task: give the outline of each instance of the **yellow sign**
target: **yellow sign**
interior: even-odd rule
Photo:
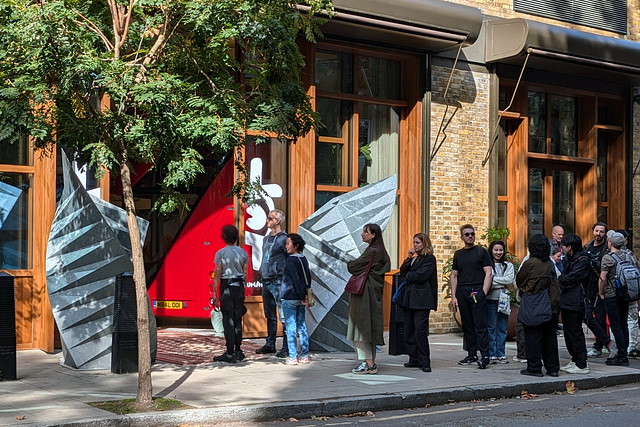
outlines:
[[[182,309],[184,304],[180,301],[154,301],[154,308],[159,309]]]

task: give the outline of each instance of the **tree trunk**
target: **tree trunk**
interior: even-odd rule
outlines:
[[[152,400],[151,363],[147,288],[142,246],[135,208],[129,167],[127,150],[123,141],[119,144],[122,151],[121,166],[121,178],[124,201],[130,238],[133,267],[133,275],[136,292],[138,335],[138,387],[136,403],[139,407],[151,406]]]

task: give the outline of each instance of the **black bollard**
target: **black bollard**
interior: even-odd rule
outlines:
[[[138,371],[138,342],[137,319],[137,309],[135,288],[135,284],[131,273],[125,273],[117,276],[115,290],[114,313],[114,322],[112,350],[111,372],[119,374],[128,373],[134,373]]]
[[[15,305],[15,281],[14,277],[3,271],[0,275],[0,380],[17,380],[16,338]]]

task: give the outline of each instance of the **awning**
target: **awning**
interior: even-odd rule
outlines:
[[[437,0],[334,0],[333,4],[337,12],[336,16],[329,20],[321,29],[326,37],[336,37],[381,45],[394,46],[430,51],[440,51],[450,49],[460,44],[469,45],[476,41],[481,29],[483,17],[479,9]]]
[[[524,19],[499,19],[486,22],[486,46],[485,59],[487,63],[497,62],[518,65],[522,65],[527,52],[530,56],[527,68],[539,69],[563,74],[580,76],[596,80],[613,81],[619,83],[640,84],[640,43],[573,30]]]

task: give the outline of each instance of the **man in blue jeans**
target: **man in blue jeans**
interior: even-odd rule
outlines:
[[[265,345],[255,351],[260,354],[275,353],[275,357],[284,358],[289,357],[286,335],[286,330],[280,294],[284,265],[287,257],[286,244],[287,234],[282,228],[285,219],[284,212],[276,209],[269,212],[267,220],[267,226],[271,231],[263,240],[263,248],[262,262],[260,268],[263,286],[262,290],[264,314],[267,321],[267,336]],[[284,336],[281,350],[276,352],[276,338],[278,317],[281,322]]]

